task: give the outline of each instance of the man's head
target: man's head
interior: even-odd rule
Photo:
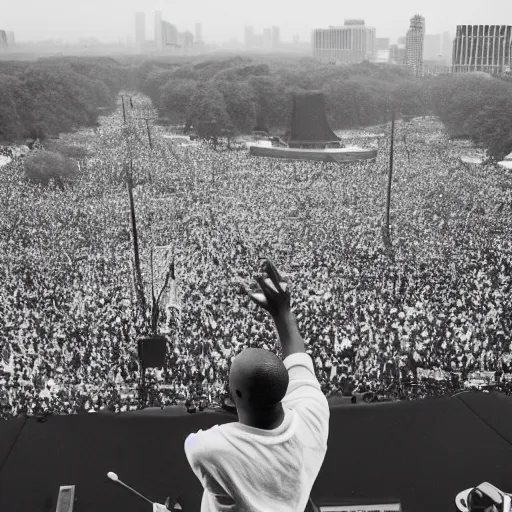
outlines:
[[[238,409],[242,409],[248,412],[254,412],[268,410],[279,404],[286,394],[289,378],[286,368],[280,358],[275,354],[267,350],[256,348],[248,348],[236,356],[231,366],[229,380],[229,384],[232,397]]]

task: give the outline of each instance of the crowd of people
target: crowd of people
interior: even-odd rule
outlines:
[[[138,306],[126,172],[133,170],[133,194],[146,302],[158,295],[171,260],[174,271],[158,328],[168,337],[167,367],[147,370],[148,405],[157,406],[196,402],[214,406],[226,396],[230,361],[246,346],[280,350],[269,318],[257,310],[239,288],[259,271],[262,258],[270,257],[291,281],[292,305],[325,395],[365,393],[374,399],[413,399],[462,390],[473,372],[486,372],[494,386],[508,392],[512,361],[512,237],[512,175],[491,162],[476,166],[460,161],[461,148],[448,140],[439,121],[430,117],[396,122],[390,229],[394,257],[384,250],[381,231],[386,198],[390,137],[370,139],[352,132],[344,145],[379,146],[377,160],[343,164],[253,158],[242,142],[229,148],[163,137],[169,130],[151,122],[151,145],[144,117],[158,117],[147,98],[134,94],[124,122],[121,110],[101,120],[99,128],[61,135],[59,143],[86,147],[89,156],[80,161],[81,179],[64,190],[32,186],[23,179],[23,158],[16,158],[0,169],[0,412],[5,419],[25,415],[65,414],[106,409],[116,412],[137,409],[140,372],[137,357],[137,338],[148,334],[149,315]],[[440,372],[447,378],[425,378]]]

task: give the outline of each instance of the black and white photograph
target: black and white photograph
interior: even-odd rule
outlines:
[[[337,511],[458,512],[512,512],[512,0],[378,0],[301,2],[289,0],[193,0],[0,0],[0,512],[333,512]]]

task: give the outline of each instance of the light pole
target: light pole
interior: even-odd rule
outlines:
[[[388,179],[386,207],[382,228],[382,232],[384,247],[387,254],[393,262],[394,260],[394,256],[390,233],[390,213],[391,195],[391,191],[393,168],[394,146],[395,115],[395,107],[393,104],[391,112],[392,116],[391,127],[390,156],[389,160]]]

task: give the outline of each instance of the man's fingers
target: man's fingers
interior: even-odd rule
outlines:
[[[267,260],[266,263],[265,267],[266,272],[270,278],[277,292],[282,290],[280,289],[282,289],[281,283],[283,282],[283,279],[279,272],[271,260]]]
[[[248,294],[251,300],[257,305],[267,310],[268,310],[268,303],[264,294],[265,293],[259,292],[252,292]]]
[[[269,296],[270,297],[276,296],[278,293],[277,289],[273,286],[269,278],[260,277],[256,277],[256,280],[264,294]]]
[[[264,278],[264,281],[265,283],[273,292],[278,293],[279,293],[279,291],[277,287],[273,282],[272,279],[267,277],[268,278]]]

